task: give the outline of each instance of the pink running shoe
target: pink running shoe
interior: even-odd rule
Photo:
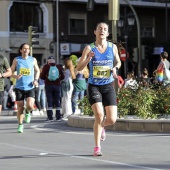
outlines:
[[[93,156],[102,156],[102,151],[101,153],[100,147],[94,147],[94,152]]]
[[[105,130],[106,129],[102,128],[101,139],[101,141],[104,141],[106,139],[106,135]]]

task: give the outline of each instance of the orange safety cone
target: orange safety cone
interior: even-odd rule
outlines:
[[[17,109],[17,102],[15,100],[14,105],[14,111],[18,110]]]

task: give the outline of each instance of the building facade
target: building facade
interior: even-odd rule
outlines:
[[[94,41],[95,41],[94,30],[97,23],[102,21],[108,23],[110,27],[110,35],[109,39],[112,40],[112,21],[108,19],[108,0],[95,0],[94,8],[90,11],[87,11],[87,0],[33,0],[0,0],[0,21],[4,24],[0,24],[0,53],[6,56],[11,64],[13,60],[17,55],[19,46],[23,43],[28,42],[28,28],[30,25],[38,27],[39,39],[38,37],[39,44],[33,47],[33,56],[37,58],[39,65],[45,64],[46,60],[49,55],[55,55],[57,62],[62,64],[62,60],[72,54],[76,54],[79,58],[85,45]],[[156,67],[159,61],[159,53],[161,50],[165,50],[169,52],[170,37],[169,26],[170,16],[168,12],[169,4],[164,1],[163,3],[155,0],[129,0],[128,2],[132,5],[136,12],[140,22],[140,32],[142,51],[142,59],[141,68],[148,67],[151,73]],[[123,19],[126,26],[120,27],[116,26],[117,32],[117,41],[125,42],[129,56],[128,61],[128,70],[135,69],[138,62],[135,52],[138,42],[137,25],[135,20],[133,27],[126,24],[129,14],[133,14],[133,12],[125,0],[120,0],[120,20]]]

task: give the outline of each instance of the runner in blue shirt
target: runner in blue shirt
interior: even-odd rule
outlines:
[[[17,57],[13,60],[13,65],[12,63],[11,69],[14,74],[15,70],[17,71],[17,75],[12,75],[12,77],[17,79],[15,88],[16,98],[18,109],[17,115],[18,121],[18,128],[17,132],[19,133],[23,133],[23,120],[25,117],[25,122],[28,123],[30,122],[31,118],[31,114],[30,114],[34,107],[35,98],[35,94],[34,87],[38,85],[38,80],[40,73],[40,72],[39,68],[37,64],[37,60],[34,57],[30,56],[29,57],[30,49],[30,48],[28,44],[24,43],[19,48],[18,53],[19,53]],[[23,113],[24,111],[24,100],[26,100],[25,116]],[[35,74],[34,72],[35,70]]]
[[[107,41],[107,37],[109,36],[109,26],[105,23],[101,23],[97,24],[96,29],[93,31],[96,36],[96,41],[85,47],[83,51],[82,56],[77,66],[77,71],[83,70],[84,67],[88,65],[90,74],[88,80],[88,95],[89,101],[93,111],[95,117],[94,126],[93,125],[95,143],[94,152],[93,156],[102,156],[100,141],[104,141],[106,137],[105,130],[106,126],[112,125],[116,122],[117,116],[117,110],[116,93],[113,84],[114,78],[117,78],[117,72],[121,65],[121,62],[118,54],[118,50],[116,45],[112,43]],[[105,117],[104,110],[105,109],[106,116]]]

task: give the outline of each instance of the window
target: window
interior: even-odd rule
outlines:
[[[43,13],[38,3],[25,3],[13,2],[13,4],[10,10],[10,31],[13,32],[27,32],[30,25],[38,27],[38,32],[43,32]]]
[[[86,35],[87,33],[87,19],[86,14],[74,13],[69,13],[69,34],[72,35]]]
[[[141,29],[141,36],[144,37],[154,37],[155,35],[155,19],[152,17],[147,17],[149,16],[143,18],[142,17],[140,21]]]

